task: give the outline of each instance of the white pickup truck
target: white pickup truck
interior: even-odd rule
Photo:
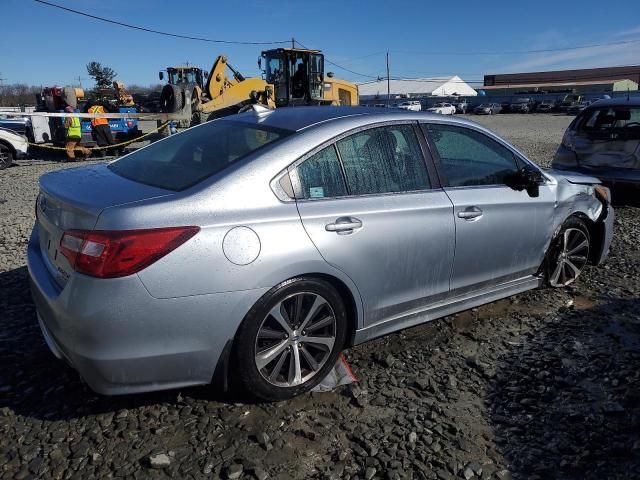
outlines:
[[[418,101],[407,101],[398,105],[397,108],[414,111],[420,111],[422,110],[421,103]]]
[[[428,112],[449,115],[454,115],[456,111],[456,107],[449,103],[445,103],[441,102],[442,103],[437,103],[432,107],[427,109]]]

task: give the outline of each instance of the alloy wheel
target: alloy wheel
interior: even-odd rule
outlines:
[[[561,237],[557,255],[555,257],[555,265],[550,275],[549,282],[553,287],[561,287],[569,285],[575,281],[587,263],[589,252],[589,240],[585,232],[577,228],[567,228],[563,233]]]
[[[301,292],[289,296],[277,303],[262,321],[255,340],[255,364],[262,377],[271,384],[280,387],[291,387],[303,384],[315,375],[324,365],[332,353],[337,334],[335,314],[329,302],[317,293]]]

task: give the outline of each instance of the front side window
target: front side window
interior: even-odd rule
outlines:
[[[354,195],[375,194],[429,189],[430,185],[425,165],[416,134],[412,125],[396,125],[365,130],[340,140],[336,144],[342,161],[350,194]]]
[[[482,185],[499,185],[506,184],[509,177],[518,170],[518,163],[512,152],[484,134],[471,129],[453,126],[437,124],[428,124],[427,129],[432,141],[439,155],[441,163],[447,178],[449,186],[456,187]]]
[[[284,130],[269,129],[259,126],[224,120],[218,120],[199,127],[190,129],[132,153],[108,165],[108,169],[121,176],[145,184],[174,191],[181,191],[223,170],[230,165],[258,149],[291,133]]]
[[[347,195],[346,187],[340,163],[334,145],[331,145],[313,155],[297,166],[292,177],[296,199],[314,199],[343,196]]]

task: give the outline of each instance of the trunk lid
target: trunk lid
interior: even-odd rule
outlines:
[[[149,199],[172,195],[174,192],[138,183],[119,176],[110,171],[105,164],[91,166],[59,171],[43,175],[40,179],[40,191],[36,207],[38,231],[42,256],[48,269],[60,287],[64,287],[73,270],[71,266],[59,249],[60,241],[64,232],[71,229],[92,230],[96,223],[101,212],[106,208]]]

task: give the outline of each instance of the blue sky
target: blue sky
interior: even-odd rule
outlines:
[[[494,73],[640,64],[640,2],[551,1],[521,2],[498,0],[482,2],[371,1],[309,2],[286,0],[274,2],[249,0],[226,2],[210,0],[49,0],[70,8],[128,23],[181,34],[228,40],[253,41],[280,41],[294,37],[308,47],[322,49],[327,58],[354,71],[370,75],[385,75],[385,51],[390,51],[391,76],[400,77],[431,77],[457,74],[467,81],[481,80],[485,73]],[[84,66],[93,59],[111,67],[126,84],[148,85],[158,82],[157,72],[169,65],[188,62],[208,69],[217,54],[226,53],[230,62],[246,76],[258,75],[257,58],[264,47],[257,45],[223,45],[164,37],[93,20],[27,0],[0,0],[2,31],[0,35],[0,76],[5,83],[22,82],[37,85],[77,85],[79,75],[83,86],[93,86]],[[528,54],[504,54],[513,51],[548,49],[634,40],[638,42],[565,51]],[[355,81],[366,81],[364,77],[327,65],[339,77]]]

